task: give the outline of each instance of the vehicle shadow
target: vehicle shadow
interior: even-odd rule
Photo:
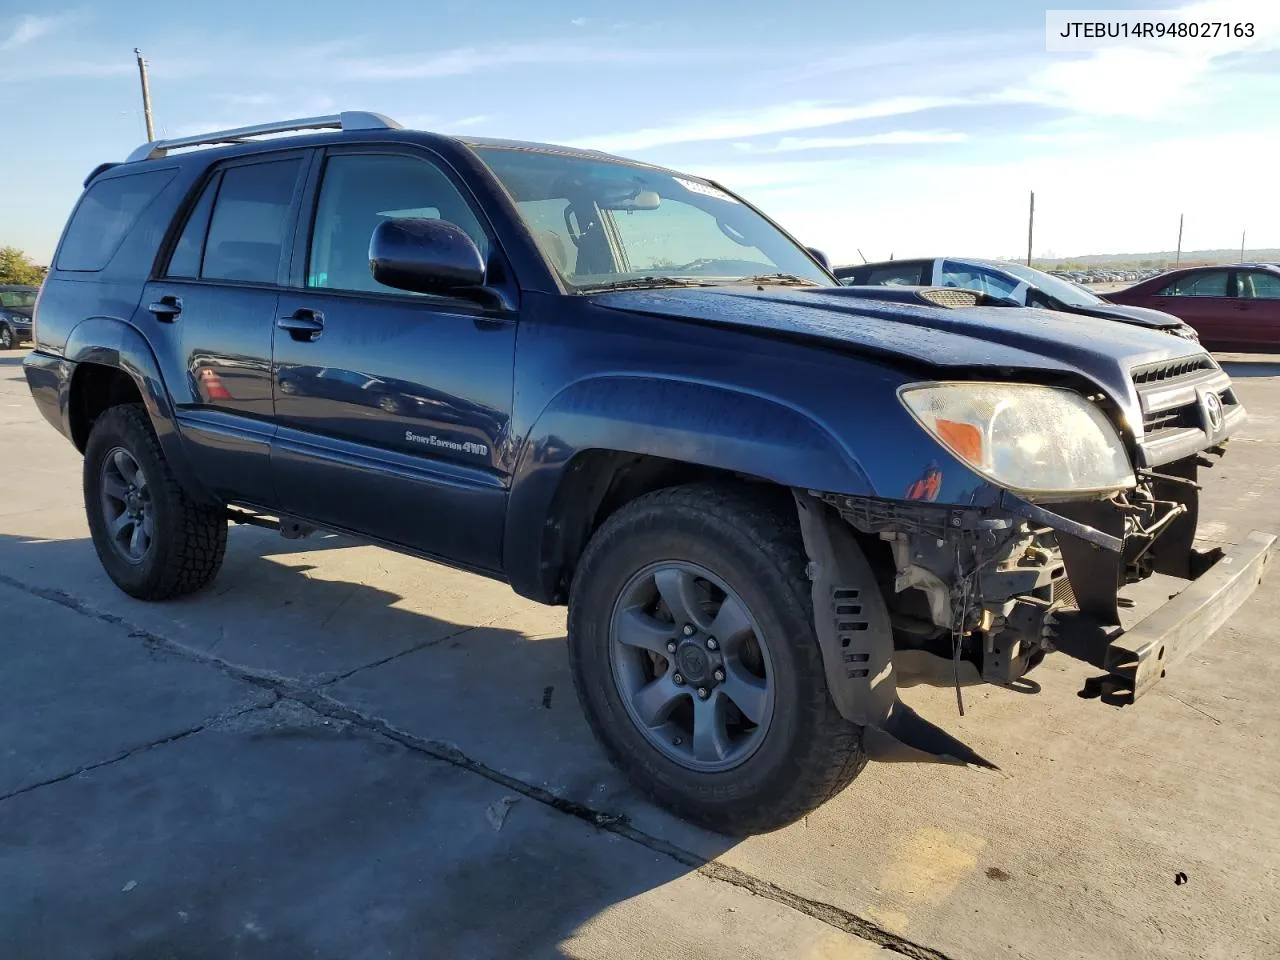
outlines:
[[[223,572],[210,588],[178,601],[147,605],[120,594],[102,572],[90,541],[0,534],[0,575],[96,619],[154,650],[288,679],[331,699],[373,746],[355,756],[346,745],[317,760],[310,736],[273,751],[269,770],[251,738],[206,764],[192,767],[190,739],[150,752],[148,787],[128,804],[108,803],[73,817],[55,807],[32,806],[12,827],[37,837],[58,832],[59,844],[95,849],[95,859],[127,873],[138,863],[151,863],[146,924],[118,924],[119,885],[88,891],[71,876],[43,887],[36,915],[51,917],[75,911],[110,955],[139,955],[193,941],[234,946],[236,955],[262,957],[330,950],[318,940],[337,889],[360,903],[395,905],[360,917],[364,950],[398,956],[430,930],[431,952],[442,956],[574,956],[613,929],[660,923],[699,941],[696,917],[670,917],[668,884],[709,884],[690,872],[733,846],[733,840],[684,825],[645,803],[597,749],[574,698],[561,629],[533,622],[527,606],[505,586],[388,554],[337,535],[291,542],[258,528],[232,528]],[[138,824],[159,823],[192,803],[193,778],[226,803],[244,803],[244,826],[234,829],[220,818],[214,847],[206,827],[155,834]],[[17,877],[50,870],[38,846],[19,846],[4,873]],[[211,900],[212,909],[197,928],[189,928],[171,887]],[[51,703],[82,711],[85,692],[55,675],[48,676]],[[261,943],[244,940],[242,918],[265,909],[277,920]],[[29,920],[11,943],[57,944],[57,927],[36,931]],[[352,835],[368,841],[355,875],[366,887],[334,874],[353,866]],[[208,888],[192,893],[192,864],[208,862]],[[257,864],[262,876],[252,881],[224,873],[235,864]],[[506,796],[518,801],[496,824],[490,805]],[[279,899],[257,902],[255,883]],[[637,843],[620,839],[638,819]],[[290,861],[299,856],[314,869],[300,872]],[[57,643],[55,636],[32,636],[30,643]],[[677,859],[660,851],[664,844],[683,851]],[[305,855],[295,849],[300,835],[308,837]],[[104,789],[87,783],[64,791]],[[5,749],[25,750],[21,737]],[[459,795],[488,798],[462,804]]]

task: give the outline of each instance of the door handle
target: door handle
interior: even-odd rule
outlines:
[[[165,295],[148,305],[148,309],[160,322],[173,323],[181,313],[183,304],[180,297],[169,295]]]
[[[324,318],[321,312],[305,308],[300,308],[290,315],[279,317],[276,322],[277,327],[287,331],[294,340],[305,342],[310,342],[315,340],[322,334],[324,326]]]

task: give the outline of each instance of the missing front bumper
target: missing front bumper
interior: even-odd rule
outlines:
[[[1212,636],[1255,591],[1262,580],[1277,536],[1254,531],[1241,543],[1226,550],[1217,561],[1179,593],[1109,644],[1105,664],[1110,676],[1107,682],[1108,692],[1121,703],[1132,703]]]
[[[1074,611],[1063,614],[1056,625],[1054,643],[1058,650],[1108,671],[1100,690],[1107,701],[1122,705],[1132,703],[1153,687],[1165,674],[1207,641],[1258,588],[1277,539],[1275,535],[1254,531],[1239,544],[1229,548],[1186,587],[1127,631],[1103,626],[1093,619]]]

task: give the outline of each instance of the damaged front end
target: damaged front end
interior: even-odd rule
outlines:
[[[1132,702],[1222,624],[1256,588],[1276,537],[1255,533],[1229,552],[1193,548],[1199,493],[1196,475],[1201,459],[1195,456],[1140,474],[1136,486],[1101,499],[1036,504],[1005,491],[991,507],[955,507],[808,491],[795,494],[810,565],[815,615],[833,696],[845,718],[865,726],[868,754],[882,760],[923,760],[990,765],[966,746],[914,713],[897,697],[898,688],[922,683],[954,685],[963,714],[962,687],[982,682],[1035,691],[1026,674],[1055,649],[1105,670],[1100,690],[1113,702]],[[1126,632],[1120,627],[1121,588],[1157,572],[1191,581],[1183,591]]]

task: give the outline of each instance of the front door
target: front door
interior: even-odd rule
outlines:
[[[1229,273],[1226,269],[1193,272],[1182,275],[1157,292],[1150,304],[1152,308],[1173,314],[1192,326],[1206,343],[1211,344],[1237,342],[1238,324],[1233,308],[1234,300],[1229,294]]]
[[[287,278],[287,259],[302,182],[305,153],[295,151],[236,160],[215,170],[190,212],[162,275],[147,285],[141,306],[151,314],[165,377],[175,401],[177,420],[192,461],[203,482],[217,495],[263,507],[275,507],[276,499],[270,474],[269,443],[274,430],[271,364],[274,321],[281,282]]]
[[[496,255],[493,241],[458,184],[426,154],[409,149],[340,147],[329,150],[313,178],[314,216],[299,231],[293,288],[280,296],[274,352],[274,396],[278,430],[272,446],[272,473],[286,512],[480,569],[498,570],[509,469],[507,458],[514,369],[515,317],[458,298],[410,294],[378,284],[369,273],[368,246],[377,223],[390,217],[440,217],[463,227],[487,255]]]

